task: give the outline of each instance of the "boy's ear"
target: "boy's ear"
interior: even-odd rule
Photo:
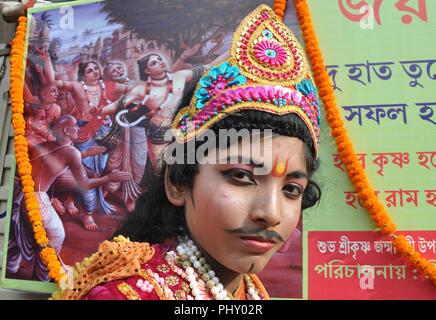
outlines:
[[[167,165],[165,172],[164,182],[165,184],[165,190],[167,197],[171,204],[175,206],[185,206],[186,187],[182,185],[177,185],[172,182],[170,178],[170,175],[169,168]]]

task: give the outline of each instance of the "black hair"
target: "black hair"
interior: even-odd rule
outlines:
[[[90,60],[91,61],[86,61],[79,64],[77,76],[77,81],[79,81],[79,82],[83,81],[84,77],[85,70],[87,66],[91,63],[92,63],[98,66],[101,73],[101,69],[99,65],[96,61]],[[101,74],[100,77],[102,76]]]
[[[199,164],[188,164],[186,160],[183,164],[163,165],[160,173],[154,177],[151,190],[142,194],[137,201],[135,209],[115,234],[128,237],[133,241],[159,243],[176,236],[186,234],[187,230],[185,218],[184,207],[177,207],[171,204],[166,195],[165,189],[164,176],[167,166],[170,181],[176,185],[184,185],[192,189],[195,176],[198,172]],[[306,166],[309,179],[307,186],[302,196],[302,210],[314,206],[320,199],[321,191],[317,184],[311,179],[319,165],[319,161],[315,159],[313,142],[308,128],[301,118],[295,114],[290,114],[279,116],[256,110],[245,110],[225,117],[210,128],[216,132],[221,129],[258,129],[262,130],[271,129],[274,133],[285,136],[295,137],[303,141],[306,148]],[[196,150],[204,142],[196,142]]]
[[[147,69],[148,67],[148,63],[151,57],[154,56],[161,57],[159,54],[155,53],[150,53],[141,58],[137,63],[138,65],[138,69],[139,77],[141,81],[147,81],[149,76],[149,74],[144,71],[146,67]]]

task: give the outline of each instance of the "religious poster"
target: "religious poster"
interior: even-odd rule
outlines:
[[[206,1],[172,0],[130,0],[80,1],[36,7],[28,10],[24,89],[26,135],[35,189],[48,238],[66,273],[78,262],[95,252],[102,241],[110,239],[133,210],[142,193],[152,190],[161,168],[162,154],[171,139],[166,136],[177,108],[190,104],[188,100],[206,70],[227,58],[235,30],[243,18],[261,3],[273,5],[273,0]],[[436,263],[436,170],[435,117],[436,61],[432,30],[436,27],[436,3],[427,0],[407,1],[368,0],[359,2],[347,0],[321,1],[307,0],[323,56],[344,123],[359,159],[378,196],[409,243],[430,261]],[[435,299],[434,285],[396,253],[391,240],[377,231],[349,179],[321,105],[320,168],[314,177],[322,191],[320,204],[303,211],[296,229],[258,275],[272,299]],[[13,180],[7,213],[1,286],[17,290],[50,293],[56,289],[40,256],[24,203],[23,188],[17,173]],[[293,2],[289,1],[283,21],[305,46]]]

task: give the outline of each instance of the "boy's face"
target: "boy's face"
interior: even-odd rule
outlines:
[[[199,166],[199,173],[195,176],[193,189],[185,197],[185,210],[187,224],[192,238],[205,255],[208,261],[217,272],[254,273],[261,271],[270,259],[293,232],[299,220],[302,204],[302,195],[308,183],[305,153],[305,146],[301,140],[291,137],[278,136],[272,139],[271,167],[268,174],[255,175],[254,164],[234,164],[204,164]],[[229,153],[236,153],[225,156],[234,159],[246,159],[254,156],[240,146],[236,148],[231,148]],[[252,159],[254,163],[262,163],[264,159]]]

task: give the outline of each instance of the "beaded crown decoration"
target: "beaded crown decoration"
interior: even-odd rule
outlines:
[[[200,135],[215,123],[230,114],[246,109],[263,111],[278,115],[295,113],[303,120],[309,129],[313,140],[316,156],[318,152],[320,113],[320,104],[316,88],[313,83],[305,53],[295,36],[277,16],[271,8],[265,5],[261,5],[251,13],[241,22],[234,35],[229,59],[224,62],[209,69],[198,83],[190,105],[180,110],[174,118],[172,128],[176,130],[175,139],[181,143],[186,142]]]

